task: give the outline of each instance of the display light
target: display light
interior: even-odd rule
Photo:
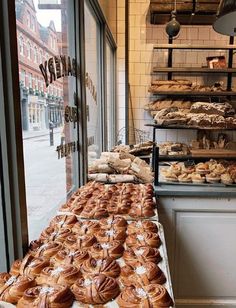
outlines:
[[[213,25],[213,29],[218,33],[230,36],[235,36],[236,34],[236,0],[221,0],[217,13],[216,18],[216,20]]]

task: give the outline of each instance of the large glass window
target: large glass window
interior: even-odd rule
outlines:
[[[95,159],[99,157],[102,150],[102,126],[101,93],[102,82],[101,71],[101,45],[101,29],[100,24],[93,11],[89,4],[89,1],[85,1],[85,53],[86,75],[86,90],[87,112],[87,126],[88,148],[88,165]]]
[[[107,135],[107,149],[109,150],[114,146],[115,138],[115,60],[114,47],[113,49],[108,39],[106,42],[106,113],[107,119],[106,123]]]
[[[74,0],[63,0],[62,5],[60,1],[42,1],[38,0],[28,1],[15,0],[17,24],[17,37],[21,37],[23,32],[27,43],[27,59],[19,61],[19,72],[21,72],[21,80],[24,81],[24,76],[28,76],[28,83],[20,82],[23,137],[27,205],[29,232],[30,240],[38,237],[43,228],[48,224],[48,220],[55,214],[60,204],[64,203],[71,191],[78,187],[78,154],[77,101],[76,76],[78,67],[76,62]],[[32,46],[34,46],[34,55],[30,56]],[[31,9],[33,4],[35,10]],[[33,29],[35,33],[31,34]],[[37,85],[40,80],[40,86]]]

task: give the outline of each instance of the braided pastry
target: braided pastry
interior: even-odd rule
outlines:
[[[64,250],[60,250],[56,255],[51,258],[51,262],[54,266],[67,265],[73,265],[77,267],[79,269],[82,263],[89,258],[89,254],[87,251],[83,250],[74,250],[62,249]]]
[[[107,218],[104,218],[100,220],[100,225],[102,229],[112,229],[110,228],[117,229],[126,229],[127,225],[127,221],[123,218],[124,217],[111,215]]]
[[[134,248],[128,248],[128,249],[124,251],[123,257],[125,261],[126,264],[131,266],[134,267],[138,266],[140,264],[144,264],[147,262],[159,263],[162,259],[158,250],[158,249],[146,246],[140,246],[142,247]]]
[[[100,230],[100,226],[99,222],[95,221],[92,221],[88,220],[90,221],[78,222],[73,226],[72,230],[76,235],[95,234]]]
[[[109,256],[116,259],[121,257],[123,253],[124,249],[123,245],[118,241],[113,241],[109,243],[101,243],[103,244],[98,243],[94,244],[91,249],[91,255],[95,258],[105,258]]]
[[[141,234],[145,232],[147,232],[158,233],[158,229],[157,225],[153,222],[149,220],[145,220],[141,221],[140,220],[138,221],[134,221],[129,224],[127,229],[127,233],[130,234]]]
[[[103,274],[107,276],[115,278],[119,276],[120,272],[120,267],[118,263],[112,258],[110,257],[106,257],[108,258],[98,259],[90,258],[86,260],[83,264],[81,269],[84,275],[90,276],[98,274]]]
[[[162,284],[166,282],[166,279],[164,274],[160,268],[154,263],[150,262],[146,262],[145,264],[137,266],[138,267],[132,267],[127,265],[121,268],[121,272],[120,277],[122,283],[126,286],[132,286],[132,285],[140,287],[151,284],[155,283],[156,284]]]
[[[97,241],[94,235],[86,235],[88,234],[81,236],[72,235],[68,237],[64,243],[64,245],[66,248],[75,250],[85,248],[91,247]]]
[[[31,254],[36,257],[41,257],[41,256],[46,258],[49,259],[53,256],[60,250],[63,248],[62,244],[57,242],[46,242],[45,244],[41,244],[43,243],[39,241],[38,242],[36,241],[31,245],[32,249],[30,251]]]
[[[72,304],[74,299],[73,295],[68,287],[59,285],[57,285],[53,287],[43,286],[39,286],[32,288],[30,288],[25,291],[23,296],[19,301],[17,305],[17,308],[70,308]]]
[[[161,242],[161,241],[157,233],[145,232],[146,233],[138,234],[129,234],[126,240],[126,244],[129,248],[130,247],[149,246],[154,248],[158,248],[160,246]]]
[[[50,286],[55,286],[53,285],[60,284],[70,286],[78,279],[82,276],[81,272],[79,271],[77,267],[69,265],[61,265],[61,266],[53,268],[54,267],[48,267],[44,268],[40,274],[36,279],[37,284],[42,285],[46,284]]]
[[[72,291],[76,299],[77,300],[83,303],[88,304],[96,305],[97,304],[104,304],[110,301],[115,298],[119,293],[119,286],[114,278],[108,277],[102,274],[100,274],[95,276],[91,279],[86,279],[82,278],[76,281],[76,282],[71,288]]]
[[[54,227],[48,227],[44,230],[43,231],[40,236],[39,240],[44,242],[49,241],[55,241],[63,243],[66,239],[69,236],[73,234],[71,230],[72,229],[66,228],[62,228],[58,229],[55,225]]]
[[[111,229],[109,230],[102,230],[96,234],[96,236],[97,240],[101,243],[107,243],[111,242],[115,240],[119,241],[122,243],[125,241],[126,237],[126,230],[124,229]]]
[[[77,219],[75,215],[57,215],[52,219],[50,223],[50,227],[58,228],[72,228],[77,221]]]
[[[117,302],[120,308],[150,308],[148,307],[155,308],[160,308],[165,307],[167,308],[173,306],[173,302],[171,298],[166,289],[162,286],[158,284],[151,284],[140,288],[132,286],[130,287],[126,287],[120,294],[117,300]]]
[[[1,273],[0,276],[0,300],[5,301],[11,303],[17,303],[17,302],[22,296],[25,290],[36,285],[35,280],[31,278],[24,276],[12,276],[7,273]]]

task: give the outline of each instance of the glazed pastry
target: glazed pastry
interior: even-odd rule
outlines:
[[[123,257],[126,264],[132,266],[132,267],[136,267],[137,265],[144,264],[147,262],[152,262],[156,264],[160,262],[162,259],[159,252],[157,248],[147,247],[149,246],[145,246],[143,247],[133,248],[129,248],[123,252]]]
[[[221,182],[226,185],[231,185],[233,184],[233,180],[229,173],[225,173],[221,175]]]
[[[209,167],[210,166],[206,163],[198,163],[196,166],[196,173],[200,174],[201,175],[205,175],[209,173],[210,172]]]
[[[44,307],[51,308],[70,308],[72,304],[74,299],[73,295],[68,287],[60,285],[57,285],[52,287],[46,286],[39,286],[32,288],[30,288],[25,291],[23,296],[19,301],[17,305],[17,308],[46,308]]]
[[[57,215],[52,219],[50,223],[50,227],[63,228],[72,228],[77,221],[77,219],[75,215]]]
[[[87,278],[86,279],[82,278],[76,281],[76,282],[71,288],[76,300],[85,304],[90,304],[94,305],[99,304],[104,304],[116,298],[120,291],[117,283],[114,278],[108,277],[102,274],[100,274],[95,276],[91,279]]]
[[[66,239],[69,236],[73,234],[71,229],[67,228],[62,228],[58,229],[57,227],[53,228],[54,227],[47,227],[41,234],[39,240],[44,242],[55,241],[63,243]]]
[[[14,304],[21,298],[25,290],[29,288],[34,287],[36,284],[34,279],[24,276],[11,276],[10,274],[6,273],[1,273],[0,276],[0,300],[8,302]]]
[[[191,178],[193,183],[197,183],[199,184],[204,183],[206,178],[204,177],[206,176],[203,176],[197,173],[193,173],[192,175],[191,173]]]
[[[49,260],[43,257],[40,257],[36,258],[29,254],[28,254],[22,259],[24,260],[16,260],[12,265],[10,272],[11,275],[22,275],[33,278],[37,277],[46,266],[47,268],[50,264]]]
[[[170,165],[172,166],[169,167],[169,171],[173,174],[175,174],[177,176],[181,174],[181,165],[178,164],[178,163],[174,163]]]
[[[166,279],[164,274],[158,266],[154,263],[150,262],[146,262],[145,264],[132,268],[133,267],[127,265],[121,268],[121,272],[120,277],[122,283],[126,286],[130,286],[135,285],[135,286],[140,287],[154,283],[157,284],[162,284],[166,282]]]
[[[162,175],[166,181],[177,182],[178,182],[178,176],[170,171],[168,170],[164,171],[166,172],[162,171]]]
[[[52,286],[60,284],[62,285],[71,286],[78,279],[82,276],[81,272],[79,271],[77,267],[70,265],[62,265],[58,267],[48,267],[44,268],[40,274],[36,279],[37,284],[39,285],[43,285],[48,284],[46,285]]]
[[[91,247],[97,241],[94,235],[90,235],[88,234],[80,236],[73,235],[69,236],[64,243],[64,246],[69,249],[75,250],[80,249]]]
[[[78,222],[73,226],[72,230],[76,235],[95,234],[100,230],[100,226],[99,222],[95,221],[85,221],[81,222]]]
[[[206,181],[209,183],[214,183],[212,184],[217,183],[221,180],[221,177],[217,174],[214,172],[212,172],[206,175]]]
[[[116,229],[112,229],[108,230],[102,230],[96,234],[96,239],[97,237],[98,242],[103,243],[108,243],[114,240],[120,241],[122,243],[125,241],[126,237],[126,231],[127,230],[123,229],[118,230],[120,229],[114,230]]]
[[[120,272],[120,267],[118,263],[112,258],[110,257],[105,257],[107,258],[100,259],[90,258],[85,261],[81,269],[84,276],[92,276],[98,274],[103,274],[107,276],[115,278],[119,276]]]
[[[116,259],[121,257],[123,253],[124,249],[123,245],[118,241],[113,241],[109,243],[101,243],[103,244],[98,243],[94,244],[91,249],[91,255],[95,258],[102,258],[111,257]]]
[[[157,233],[145,232],[146,233],[138,234],[134,234],[128,235],[128,236],[125,243],[128,247],[132,247],[149,246],[154,248],[158,248],[160,246],[161,242],[161,241]]]
[[[196,172],[195,171],[195,166],[187,166],[187,168],[184,164],[182,167],[182,173],[189,174]]]
[[[83,263],[86,260],[90,257],[88,252],[85,250],[75,250],[75,251],[67,249],[63,249],[65,250],[60,250],[56,255],[51,258],[51,263],[56,267],[63,265],[73,265],[77,267],[78,268],[80,268]]]
[[[149,284],[151,285],[143,286],[142,288],[131,286],[132,287],[127,287],[122,291],[117,300],[117,302],[120,308],[142,308],[147,307],[158,308],[165,307],[167,308],[173,306],[173,302],[171,298],[166,289],[162,286],[158,284]]]
[[[192,182],[192,179],[191,174],[185,173],[182,174],[178,176],[178,181],[184,183],[188,183]]]
[[[112,228],[114,229],[118,229],[123,228],[121,229],[126,229],[127,225],[127,221],[123,218],[124,217],[111,215],[107,218],[104,218],[99,221],[100,225],[102,229],[108,229]]]
[[[53,256],[60,250],[63,248],[62,244],[57,242],[49,242],[42,244],[42,242],[38,241],[33,241],[35,242],[31,243],[30,248],[31,248],[29,252],[31,254],[35,257],[44,257],[48,259],[49,259]]]
[[[142,220],[144,221],[138,220],[140,221],[135,222],[137,221],[131,222],[132,223],[128,224],[127,233],[130,234],[141,234],[145,232],[149,232],[156,233],[158,232],[158,228],[156,224],[153,222],[149,220]]]

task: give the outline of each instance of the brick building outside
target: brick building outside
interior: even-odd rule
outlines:
[[[17,29],[18,53],[20,80],[21,103],[22,113],[22,122],[23,130],[41,130],[49,128],[49,123],[52,122],[54,127],[61,126],[63,121],[63,83],[60,79],[51,84],[46,88],[39,66],[39,65],[53,56],[61,54],[61,33],[56,31],[53,20],[47,27],[43,27],[37,20],[36,12],[33,0],[16,0],[16,15]]]

